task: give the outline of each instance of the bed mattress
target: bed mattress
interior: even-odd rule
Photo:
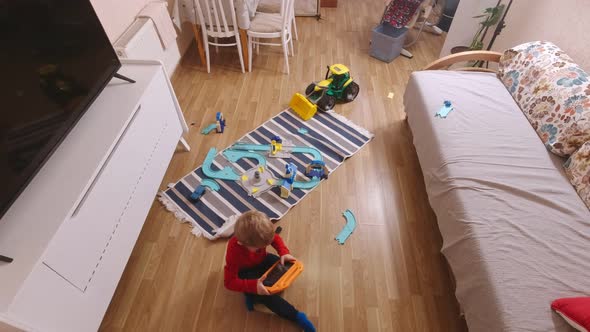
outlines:
[[[439,71],[421,71],[412,74],[405,93],[404,102],[431,206],[435,212],[443,241],[442,252],[448,261],[456,280],[456,294],[470,331],[574,331],[556,314],[550,310],[550,302],[560,297],[590,296],[590,213],[564,174],[562,166],[564,160],[549,153],[502,83],[491,73]],[[450,100],[455,108],[446,118],[434,117],[445,100]]]

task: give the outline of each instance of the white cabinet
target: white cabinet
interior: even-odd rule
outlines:
[[[141,61],[124,61],[124,65],[119,72],[138,81],[134,85],[113,79],[0,222],[0,252],[15,258],[12,264],[0,264],[0,278],[8,287],[0,287],[0,321],[29,330],[50,331],[92,331],[98,328],[111,299],[146,217],[167,167],[179,141],[188,149],[181,135],[188,130],[165,72],[159,62]]]

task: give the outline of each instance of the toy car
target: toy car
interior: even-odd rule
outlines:
[[[317,83],[312,83],[306,88],[305,92],[306,96],[296,93],[293,97],[289,105],[299,116],[306,120],[312,117],[317,110],[324,111],[328,111],[333,109],[337,101],[349,102],[354,100],[357,96],[360,90],[359,85],[353,81],[348,68],[340,63],[329,66],[324,80]]]
[[[326,166],[325,167],[325,162],[318,160],[314,160],[306,167],[305,174],[305,175],[311,178],[316,177],[322,179],[327,179],[328,177],[328,170]]]
[[[317,83],[312,83],[307,87],[305,92],[308,99],[317,105],[319,110],[324,111],[328,111],[334,108],[336,101],[342,101],[349,102],[354,100],[357,96],[360,90],[358,84],[354,82],[347,67],[341,64],[335,64],[328,67],[324,80]]]
[[[195,202],[199,200],[205,193],[206,191],[206,187],[201,185],[199,185],[189,197],[191,201]]]

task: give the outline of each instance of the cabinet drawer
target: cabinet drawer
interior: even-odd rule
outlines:
[[[43,257],[43,263],[50,268],[82,292],[86,290],[106,254],[120,254],[109,249],[123,221],[143,224],[145,215],[139,220],[127,216],[139,215],[135,210],[142,208],[136,197],[151,201],[163,174],[161,174],[151,193],[151,197],[143,196],[146,190],[143,185],[149,170],[156,164],[162,162],[169,163],[170,157],[162,161],[162,150],[173,150],[182,132],[172,101],[165,86],[164,78],[156,76],[142,99],[141,104],[137,110],[80,203],[69,219],[64,222],[52,240]],[[128,241],[135,244],[137,235]],[[158,87],[166,93],[152,91]]]

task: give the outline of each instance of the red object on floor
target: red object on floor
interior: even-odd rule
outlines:
[[[552,302],[551,307],[554,310],[564,318],[572,326],[580,331],[590,331],[590,297],[576,297],[574,298],[564,298],[558,299]]]

